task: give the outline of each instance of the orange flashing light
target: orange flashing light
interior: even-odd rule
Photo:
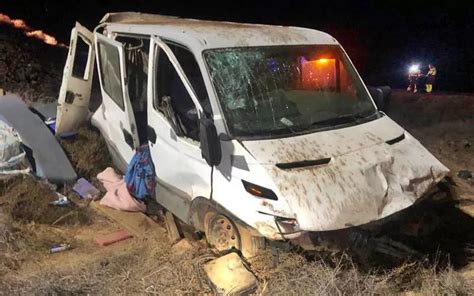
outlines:
[[[324,64],[330,61],[328,60],[330,59],[325,58],[321,58],[321,59],[316,60],[316,62]]]

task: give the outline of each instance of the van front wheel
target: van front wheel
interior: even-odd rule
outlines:
[[[205,216],[205,220],[204,227],[207,241],[220,252],[235,249],[240,250],[245,258],[250,258],[258,254],[261,250],[265,249],[265,239],[262,237],[253,235],[250,230],[246,226],[233,221],[232,219],[225,215],[210,211]]]
[[[205,231],[206,237],[209,243],[219,251],[224,251],[232,249],[241,249],[241,244],[240,235],[238,229],[231,219],[224,215],[211,212],[206,215],[206,220]]]

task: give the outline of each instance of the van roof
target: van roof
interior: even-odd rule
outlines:
[[[310,44],[338,44],[336,40],[328,34],[323,32],[311,29],[297,27],[240,23],[191,19],[160,15],[135,12],[120,12],[116,13],[107,13],[99,23],[106,24],[116,29],[126,27],[128,32],[135,33],[139,33],[144,31],[151,34],[159,34],[164,31],[177,37],[195,39],[201,45],[202,49],[212,48],[233,47],[260,46],[283,45]]]

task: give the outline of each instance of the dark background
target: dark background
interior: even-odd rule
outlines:
[[[474,92],[474,5],[464,1],[446,1],[442,3],[433,1],[308,1],[223,1],[214,3],[203,1],[186,2],[177,0],[160,1],[140,0],[127,1],[97,0],[74,1],[40,0],[35,1],[19,0],[15,1],[1,0],[0,11],[9,15],[13,18],[22,18],[32,27],[41,29],[68,44],[69,33],[76,20],[92,30],[105,13],[117,11],[137,11],[202,19],[224,20],[257,23],[291,25],[319,29],[332,35],[344,46],[366,83],[377,85],[387,84],[397,88],[406,87],[407,71],[410,63],[415,62],[422,64],[422,71],[426,74],[428,63],[434,63],[438,70],[436,90],[466,92]]]

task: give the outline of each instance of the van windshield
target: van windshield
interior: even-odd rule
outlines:
[[[306,45],[304,46],[280,46],[214,49],[205,51],[204,57],[208,67],[213,85],[218,96],[228,129],[231,135],[237,138],[273,138],[356,124],[376,118],[378,113],[361,81],[346,56],[338,46],[326,45]]]

